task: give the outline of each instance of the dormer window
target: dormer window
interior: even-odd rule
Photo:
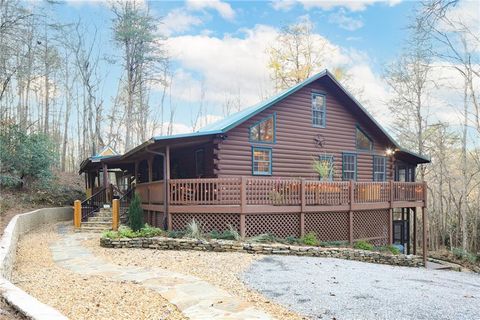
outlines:
[[[319,127],[324,128],[326,125],[326,100],[325,95],[317,93],[312,93],[312,123],[313,127]]]
[[[359,150],[364,150],[369,151],[373,150],[373,143],[372,141],[365,132],[358,127],[356,129],[356,148]]]
[[[275,114],[272,115],[258,122],[250,127],[249,137],[251,142],[264,143],[275,143]]]

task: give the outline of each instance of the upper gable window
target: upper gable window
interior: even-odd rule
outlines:
[[[359,128],[357,126],[356,131],[356,148],[360,150],[366,150],[370,151],[373,150],[373,143],[371,139],[367,136],[365,132],[364,132]]]
[[[312,125],[315,127],[325,127],[326,123],[326,99],[325,95],[317,93],[312,93]]]
[[[275,113],[267,118],[260,121],[255,124],[251,127],[250,126],[249,138],[251,142],[275,143]]]

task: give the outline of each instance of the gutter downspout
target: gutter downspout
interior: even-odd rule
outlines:
[[[163,224],[164,230],[168,230],[168,224],[167,220],[168,216],[168,187],[167,183],[168,183],[166,178],[167,174],[166,170],[167,170],[166,160],[166,156],[165,152],[161,152],[150,150],[146,145],[145,150],[145,151],[153,154],[162,156],[163,158],[163,170],[164,190],[164,213],[165,215],[163,220]]]

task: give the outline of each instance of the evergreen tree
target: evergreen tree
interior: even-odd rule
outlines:
[[[135,193],[130,204],[128,212],[129,224],[130,228],[134,231],[137,231],[144,227],[143,214],[143,210],[141,206],[141,201],[140,196],[136,193]]]

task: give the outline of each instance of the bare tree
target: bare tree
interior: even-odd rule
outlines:
[[[119,2],[112,5],[112,11],[115,17],[113,23],[114,38],[119,47],[123,49],[123,64],[126,76],[125,85],[127,99],[125,107],[125,120],[126,124],[125,143],[125,149],[130,149],[133,145],[134,140],[132,126],[135,117],[138,112],[145,112],[145,110],[141,110],[142,103],[148,100],[145,95],[149,90],[145,87],[153,82],[163,82],[161,70],[165,67],[166,57],[160,42],[162,38],[157,32],[157,22],[149,12],[148,7],[144,6],[142,2],[138,1]]]

